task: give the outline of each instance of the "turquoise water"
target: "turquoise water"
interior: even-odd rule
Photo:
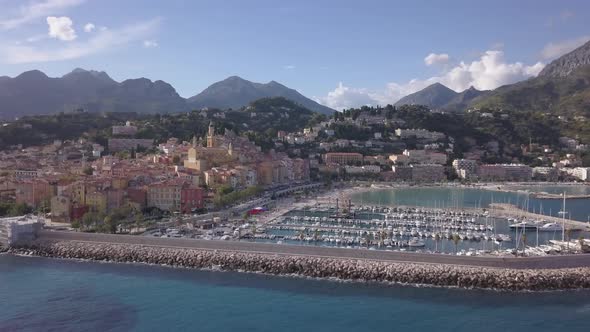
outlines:
[[[473,188],[455,187],[401,187],[392,189],[377,189],[352,195],[352,200],[356,203],[371,204],[402,205],[432,207],[488,207],[490,203],[512,203],[526,210],[528,195],[522,192],[504,192]],[[541,212],[546,215],[558,216],[558,212],[562,209],[563,200],[557,199],[538,199],[530,197],[528,201],[528,210],[537,213]],[[566,211],[571,219],[582,221],[590,221],[590,199],[571,199],[566,201]],[[561,190],[564,186],[554,188],[547,186],[545,187],[535,187],[541,191],[550,192]],[[586,187],[579,187],[578,191],[584,191]]]
[[[521,332],[534,331],[587,331],[590,327],[590,291],[580,291],[545,293],[504,293],[488,291],[426,288],[359,284],[223,272],[199,271],[150,266],[107,264],[0,255],[0,331],[336,331],[341,332],[356,331],[517,331]]]

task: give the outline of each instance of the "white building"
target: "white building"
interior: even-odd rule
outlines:
[[[564,168],[561,170],[572,176],[582,181],[588,181],[589,179],[589,174],[590,168],[588,167],[577,167],[573,168]]]
[[[31,241],[37,237],[38,232],[41,228],[42,222],[41,218],[30,216],[21,216],[17,217],[0,218],[0,245],[8,247],[19,243]]]
[[[444,165],[447,161],[447,155],[443,153],[436,152],[425,150],[409,150],[405,149],[401,155],[392,155],[388,158],[392,161],[397,164],[439,164]]]
[[[345,166],[345,169],[346,173],[351,174],[369,174],[367,173],[377,174],[381,172],[381,167],[377,165],[366,165],[364,166]]]
[[[424,139],[433,141],[442,140],[446,138],[445,134],[438,132],[433,132],[423,129],[403,129],[399,128],[395,130],[395,135],[403,139],[409,138],[413,137],[417,139]]]
[[[468,179],[473,177],[476,175],[477,167],[477,163],[475,160],[465,159],[454,159],[452,165],[458,176],[463,179]]]

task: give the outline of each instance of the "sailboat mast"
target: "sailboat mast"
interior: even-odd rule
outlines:
[[[562,241],[565,241],[565,212],[566,194],[564,190],[563,195],[563,199],[562,216]]]

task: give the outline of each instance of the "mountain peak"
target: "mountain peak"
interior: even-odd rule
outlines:
[[[436,82],[419,91],[401,98],[398,102],[395,103],[396,106],[417,104],[418,105],[424,105],[433,108],[441,108],[453,99],[458,93],[438,82]]]
[[[572,51],[560,57],[553,61],[548,65],[539,73],[538,77],[566,77],[573,73],[577,68],[590,65],[590,40],[583,45]]]
[[[39,70],[31,70],[22,73],[16,77],[14,78],[17,79],[47,79],[48,77],[45,73]]]
[[[69,73],[62,76],[62,78],[74,78],[83,77],[86,75],[92,76],[93,77],[110,83],[115,81],[105,72],[104,71],[88,70],[81,68],[78,67],[73,70]]]
[[[74,69],[70,72],[71,74],[76,73],[83,73],[88,72],[88,71],[82,68],[78,67]]]
[[[428,87],[437,88],[443,88],[450,89],[444,85],[443,84],[439,82],[436,82],[432,84]]]
[[[214,83],[198,94],[188,99],[189,105],[193,108],[197,109],[202,108],[234,109],[246,106],[255,101],[262,98],[277,97],[283,97],[296,103],[310,110],[326,114],[331,114],[335,111],[320,104],[302,95],[298,92],[283,85],[275,81],[271,81],[265,84],[257,83],[249,81],[237,76],[230,76],[224,80]]]
[[[242,77],[236,75],[232,75],[221,81],[222,82],[251,82],[247,80],[242,78]]]

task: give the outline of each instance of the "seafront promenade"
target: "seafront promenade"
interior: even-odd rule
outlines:
[[[351,259],[377,261],[396,263],[437,264],[478,267],[510,269],[558,269],[567,268],[590,267],[590,254],[565,255],[536,257],[505,257],[467,256],[376,250],[339,248],[314,246],[260,243],[245,241],[228,241],[164,238],[158,238],[138,236],[56,231],[42,230],[39,235],[38,242],[79,242],[113,244],[124,244],[166,248],[191,249],[259,254],[270,255],[320,257],[339,259]]]

